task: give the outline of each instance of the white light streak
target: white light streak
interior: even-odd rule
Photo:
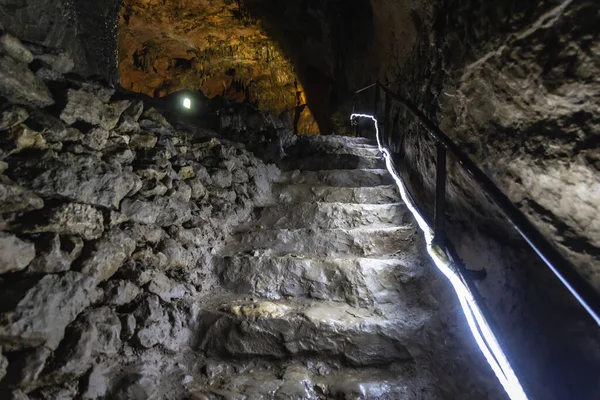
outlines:
[[[528,400],[519,381],[504,354],[497,340],[484,317],[472,294],[455,270],[451,262],[440,248],[433,244],[434,233],[432,229],[418,211],[416,206],[412,201],[402,180],[394,168],[389,150],[383,147],[381,142],[377,119],[373,115],[361,114],[352,114],[350,118],[368,118],[373,121],[376,131],[377,144],[384,157],[387,169],[392,176],[400,192],[402,199],[416,220],[418,225],[423,232],[426,242],[427,251],[436,266],[449,280],[456,293],[470,329],[480,349],[508,395],[513,400]]]
[[[191,100],[188,98],[184,98],[183,103],[183,107],[189,109],[191,109]]]

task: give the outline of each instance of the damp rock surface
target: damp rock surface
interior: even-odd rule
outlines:
[[[201,128],[170,112],[160,112],[162,103],[149,104],[102,83],[70,74],[60,55],[29,44],[33,57],[46,62],[33,75],[42,89],[49,87],[59,101],[51,107],[8,97],[9,104],[1,104],[0,163],[0,397],[40,400],[53,399],[221,398],[303,398],[307,399],[423,397],[428,398],[502,398],[498,385],[485,368],[467,375],[477,349],[448,315],[458,315],[453,293],[427,290],[424,282],[435,278],[423,256],[423,242],[378,155],[377,147],[368,139],[336,137],[298,139],[280,118],[246,105],[226,105],[220,114],[240,123],[236,125],[216,124],[219,132]],[[11,71],[27,81],[34,73],[19,54],[19,68]],[[449,366],[469,379],[439,378]]]

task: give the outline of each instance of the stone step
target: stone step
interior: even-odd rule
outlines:
[[[309,140],[299,138],[294,144],[285,148],[285,152],[288,156],[295,157],[303,157],[315,154],[321,155],[326,154],[351,155],[366,157],[380,157],[380,153],[378,148],[376,145],[364,144],[357,144],[338,142],[328,142]]]
[[[230,257],[216,258],[213,262],[215,273],[218,277],[223,288],[235,294],[253,296],[274,300],[284,299],[289,297],[339,301],[355,306],[366,306],[391,304],[401,302],[408,284],[418,280],[423,270],[420,259],[417,255],[405,254],[399,257],[383,259],[375,258],[309,259],[293,257]]]
[[[337,135],[299,135],[297,140],[303,140],[307,141],[311,143],[337,143],[345,145],[376,145],[376,142],[371,139],[362,137],[343,136]]]
[[[214,295],[210,298],[212,305],[201,310],[198,317],[198,347],[209,357],[231,359],[285,359],[318,358],[324,360],[339,360],[345,365],[357,366],[384,365],[397,361],[412,359],[410,351],[419,340],[419,332],[428,316],[427,312],[415,307],[406,307],[401,303],[396,306],[396,313],[382,316],[375,308],[356,308],[343,303],[320,301],[306,301],[295,299],[291,301],[254,301],[225,298]]]
[[[285,171],[281,173],[278,183],[297,184],[320,185],[340,187],[370,187],[384,185],[390,185],[394,183],[393,179],[386,169],[343,169],[339,170],[311,171]]]
[[[340,169],[386,169],[384,160],[378,157],[366,157],[350,154],[318,154],[286,157],[281,161],[279,165],[282,170],[293,170],[314,171]]]
[[[391,185],[367,187],[338,187],[298,184],[300,185],[274,184],[273,189],[274,195],[278,202],[291,204],[316,201],[321,202],[355,203],[366,204],[386,204],[400,202],[401,198],[395,185]]]
[[[362,227],[371,228],[394,225],[404,225],[410,222],[410,213],[404,204],[387,204],[383,205],[316,202],[311,203],[282,204],[256,209],[257,216],[250,226],[243,227],[246,231],[254,229],[287,229],[310,228],[341,229],[350,229]]]
[[[233,239],[220,250],[217,255],[229,256],[243,254],[272,256],[293,255],[309,257],[364,257],[392,255],[408,250],[414,245],[415,235],[415,229],[413,225],[401,226],[402,227],[343,229],[288,229],[266,230],[233,234]]]
[[[260,365],[249,363],[238,373],[233,373],[237,366],[215,360],[207,363],[207,377],[193,382],[188,388],[188,394],[191,400],[244,399],[288,399],[292,400],[335,399],[413,400],[419,398],[418,394],[427,393],[431,396],[435,380],[430,374],[417,367],[413,363],[401,362],[389,364],[384,367],[347,368],[325,363],[311,363],[307,366],[297,362],[284,362],[280,364]]]

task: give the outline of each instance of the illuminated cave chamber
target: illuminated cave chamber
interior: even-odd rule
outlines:
[[[319,129],[306,105],[306,95],[293,66],[275,41],[266,34],[259,21],[241,7],[240,2],[232,1],[216,1],[200,2],[180,0],[172,1],[152,1],[124,0],[119,23],[119,72],[121,85],[128,90],[156,97],[161,97],[183,89],[200,91],[211,99],[217,96],[237,102],[249,102],[258,108],[276,114],[289,113],[292,119],[296,119],[296,131],[302,134],[317,134]]]

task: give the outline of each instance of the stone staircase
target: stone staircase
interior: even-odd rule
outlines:
[[[256,210],[256,219],[238,231],[220,251],[214,266],[224,291],[213,295],[201,312],[198,345],[210,361],[205,372],[208,378],[191,386],[192,397],[198,399],[401,399],[434,398],[426,369],[415,359],[422,349],[421,333],[431,312],[419,302],[419,278],[421,274],[421,256],[416,245],[418,232],[379,157],[376,146],[365,139],[332,137],[301,138],[289,149],[281,165],[284,170],[274,188],[277,203]]]

